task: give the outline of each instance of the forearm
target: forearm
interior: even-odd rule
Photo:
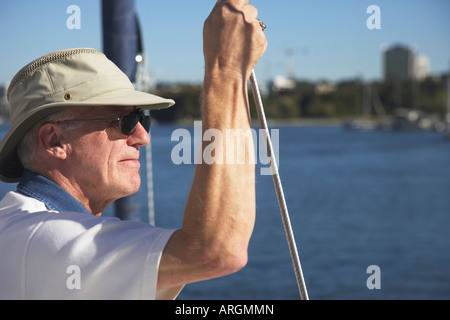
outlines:
[[[208,164],[204,163],[197,166],[191,193],[187,203],[183,227],[197,237],[201,238],[216,255],[246,260],[246,249],[253,229],[255,217],[255,166],[252,160],[254,148],[252,139],[247,139],[244,144],[240,144],[231,136],[226,135],[226,130],[251,130],[247,91],[245,79],[235,77],[221,81],[205,79],[205,84],[203,104],[203,131],[214,129],[221,133],[223,143],[216,144],[215,152],[219,163]],[[235,159],[226,159],[228,151],[232,151],[232,155],[244,154],[245,163],[240,163]],[[212,142],[204,141],[202,149]],[[235,150],[226,150],[231,148]]]
[[[225,162],[226,148],[231,146],[231,141],[227,144],[225,130],[232,129],[251,130],[246,82],[243,78],[224,79],[221,83],[205,75],[203,106],[203,133],[209,129],[215,129],[222,133],[223,144],[216,144],[215,152],[223,155],[222,161],[218,160],[212,164],[203,163],[197,165],[192,186],[185,209],[182,229],[176,232],[171,240],[172,245],[165,252],[164,259],[172,262],[165,265],[171,265],[170,270],[166,270],[170,280],[170,286],[199,281],[222,276],[237,271],[245,265],[247,260],[247,250],[255,219],[255,165],[250,160],[243,164]],[[246,159],[251,159],[254,150],[252,141],[246,141],[250,144],[237,152],[245,152]],[[203,141],[202,151],[211,142]],[[179,272],[178,268],[183,268],[184,272]],[[233,147],[238,148],[237,144],[233,143]]]
[[[226,129],[251,129],[251,122],[248,98],[247,89],[247,79],[240,74],[232,71],[224,72],[217,68],[217,70],[205,70],[205,77],[203,87],[202,112],[203,126],[204,132],[209,128],[218,129],[225,132]]]

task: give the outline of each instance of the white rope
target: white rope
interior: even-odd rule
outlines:
[[[250,79],[252,89],[259,120],[263,135],[266,142],[267,155],[271,162],[271,171],[278,201],[289,248],[300,294],[302,300],[309,300],[306,286],[303,275],[297,248],[295,242],[295,240],[291,225],[288,211],[280,178],[278,170],[278,167],[268,129],[267,122],[261,97],[254,70],[253,70]]]

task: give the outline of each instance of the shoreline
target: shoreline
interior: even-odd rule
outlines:
[[[296,118],[294,119],[267,119],[268,126],[342,126],[343,120],[339,118]],[[259,125],[259,120],[252,120],[252,125]]]
[[[267,119],[267,123],[269,127],[278,126],[276,127],[291,126],[327,126],[340,126],[343,124],[344,120],[340,118],[297,118],[293,119]],[[191,126],[194,124],[194,121],[201,121],[201,119],[183,119],[168,123],[163,122],[159,122],[155,119],[152,119],[155,121],[155,125],[168,125]],[[253,127],[254,126],[259,126],[259,122],[258,119],[252,119],[251,123]]]

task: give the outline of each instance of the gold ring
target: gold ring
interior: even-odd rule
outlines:
[[[266,28],[266,26],[262,20],[258,19],[260,25],[263,32]]]

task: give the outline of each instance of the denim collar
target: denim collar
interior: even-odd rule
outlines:
[[[17,187],[18,192],[36,199],[44,203],[49,210],[54,210],[60,212],[77,212],[90,214],[90,212],[70,194],[58,185],[42,176],[28,170],[25,170]]]

